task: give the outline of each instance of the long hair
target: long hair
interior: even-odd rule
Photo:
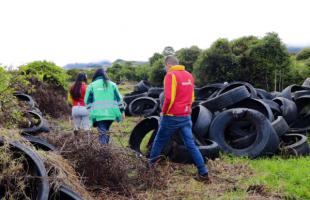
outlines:
[[[109,80],[109,78],[104,69],[100,68],[101,69],[97,69],[93,76],[92,82],[93,81],[95,81],[98,77],[102,77],[104,85],[102,86],[107,87],[107,84]]]
[[[74,100],[79,100],[77,99],[81,98],[81,87],[83,82],[87,83],[87,77],[85,73],[79,73],[73,86],[71,87],[70,92],[71,95]]]

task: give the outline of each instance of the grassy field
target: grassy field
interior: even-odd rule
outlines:
[[[190,200],[199,199],[217,199],[221,200],[240,199],[310,199],[310,157],[290,158],[282,158],[278,156],[254,160],[222,154],[220,159],[214,161],[210,160],[207,162],[210,172],[212,183],[208,184],[202,183],[195,180],[196,170],[195,166],[191,165],[187,165],[177,164],[166,161],[157,166],[166,175],[162,178],[166,180],[167,184],[164,188],[159,188],[148,189],[142,192],[137,192],[135,199],[186,199]],[[135,125],[144,118],[132,117],[127,117],[123,123],[113,123],[111,129],[111,141],[112,145],[124,147],[128,147],[128,140],[131,132]],[[72,126],[70,120],[54,121],[58,129],[64,132],[72,131]],[[132,86],[120,86],[120,90],[123,94],[132,91]]]

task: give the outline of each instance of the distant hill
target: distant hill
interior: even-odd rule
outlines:
[[[118,59],[113,62],[113,63],[107,60],[103,60],[98,62],[82,63],[74,63],[66,64],[66,65],[62,67],[67,70],[72,69],[88,69],[104,67],[109,67],[113,65],[111,64],[117,63],[123,65],[127,63],[131,63],[131,65],[135,67],[141,65],[146,64],[149,62],[141,61],[128,61],[120,59]]]
[[[74,63],[66,64],[66,65],[62,67],[67,70],[72,69],[88,69],[104,67],[108,67],[112,65],[113,64],[109,61],[107,60],[103,60],[98,62],[82,63]]]
[[[287,46],[288,52],[291,53],[297,53],[301,51],[302,49],[310,47],[308,46]]]

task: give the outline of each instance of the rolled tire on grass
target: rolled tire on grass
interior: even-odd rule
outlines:
[[[29,135],[23,135],[23,139],[24,138],[32,144],[36,149],[46,151],[53,151],[57,148],[55,146],[51,144],[47,141],[41,138],[36,137]]]
[[[144,119],[135,126],[131,133],[129,140],[129,147],[138,153],[144,155],[148,157],[154,140],[158,130],[159,126],[160,118],[156,116],[152,116]],[[171,149],[171,145],[167,144],[163,150],[162,154],[167,156]],[[141,148],[142,142],[144,139],[148,139],[148,141],[146,141],[146,146],[144,150],[144,153]],[[147,137],[148,134],[152,134],[148,136]]]
[[[282,116],[278,116],[276,120],[272,122],[272,125],[274,129],[278,135],[280,137],[288,132],[289,132],[290,128],[286,121],[285,120]]]
[[[170,153],[168,157],[173,162],[187,164],[194,164],[194,160],[192,158],[185,145],[174,144]],[[214,160],[220,156],[220,152],[219,154],[220,149],[217,143],[211,140],[206,140],[205,143],[207,145],[199,146],[198,147],[198,148],[202,155],[204,159],[207,158]]]
[[[24,128],[22,126],[22,132],[28,133],[31,134],[35,134],[41,132],[42,129],[44,125],[44,121],[43,117],[39,114],[33,111],[28,111],[26,114],[31,116],[35,118],[37,119],[35,120],[39,120],[35,123],[32,123],[31,121],[30,127]]]
[[[310,131],[310,95],[305,95],[307,96],[303,96],[296,99],[296,104],[298,112],[298,117],[294,123],[292,123],[290,127],[291,127],[290,132],[295,133],[305,133]]]
[[[195,106],[192,110],[191,118],[193,125],[192,129],[196,136],[200,138],[200,141],[202,138],[206,138],[208,133],[209,127],[213,118],[213,115],[208,109],[201,105]]]
[[[148,90],[147,95],[148,97],[157,98],[159,98],[159,96],[164,90],[163,88],[159,87],[152,87]]]
[[[236,108],[238,109],[233,109],[227,110],[217,115],[213,121],[210,127],[209,134],[210,139],[218,143],[221,149],[225,152],[233,154],[237,156],[246,156],[252,158],[256,158],[260,156],[269,155],[273,155],[276,151],[278,147],[279,143],[279,138],[276,133],[272,126],[270,121],[261,113],[257,111],[250,109]],[[231,146],[231,142],[226,135],[226,128],[235,121],[249,121],[254,129],[251,133],[255,133],[256,137],[252,144],[247,147],[243,148],[235,148]]]
[[[227,92],[233,89],[241,86],[245,86],[249,93],[252,98],[256,98],[257,97],[257,93],[254,87],[250,84],[246,82],[240,82],[242,81],[238,82],[240,81],[236,82],[233,82],[226,85],[224,85],[224,87],[219,91],[217,95],[218,95],[218,96]]]
[[[158,103],[155,99],[148,97],[141,97],[132,101],[129,105],[129,113],[134,116],[151,116],[156,114],[158,107]]]
[[[296,103],[286,98],[282,97],[278,97],[272,100],[274,101],[280,106],[281,114],[287,122],[289,125],[293,123],[297,119],[298,115]]]
[[[270,94],[270,93],[263,89],[257,88],[256,87],[257,97],[261,99],[266,99],[271,100],[275,97],[274,96]]]
[[[141,97],[146,97],[147,95],[147,93],[133,93],[135,92],[124,95],[123,100],[126,103],[127,107],[125,108],[125,112],[126,116],[131,116],[131,114],[129,112],[129,105],[133,100],[138,98]]]
[[[273,113],[271,109],[268,104],[267,104],[261,100],[258,99],[248,98],[233,105],[229,107],[228,108],[228,109],[235,108],[246,108],[256,110],[260,112],[266,116],[268,120],[269,119],[272,122],[274,119]]]
[[[223,109],[233,105],[241,101],[250,97],[251,96],[246,87],[244,86],[240,86],[236,88],[234,88],[214,98],[213,98],[200,103],[208,109],[213,112],[222,110]]]
[[[287,87],[281,92],[280,96],[286,98],[290,100],[293,100],[295,93],[295,92],[305,90],[310,90],[310,88],[309,88],[303,86],[295,85],[291,85]]]
[[[42,200],[48,200],[50,188],[48,179],[47,178],[47,173],[43,162],[39,155],[29,148],[18,142],[14,141],[9,143],[10,146],[12,151],[17,152],[25,156],[28,164],[29,169],[26,169],[33,172],[35,174],[31,175],[34,176],[36,180],[35,188],[32,186],[30,189],[31,194],[35,194],[35,197],[32,196],[33,199]],[[3,145],[3,141],[0,137],[0,145]]]
[[[150,85],[147,81],[143,80],[141,81],[134,86],[134,90],[135,92],[139,92],[143,93],[148,91],[151,86]]]
[[[281,155],[303,156],[306,156],[310,154],[309,143],[308,145],[307,137],[303,135],[299,134],[286,134],[281,137],[282,141],[280,144],[279,148]]]
[[[72,190],[67,186],[63,185],[61,185],[56,192],[51,193],[50,195],[50,199],[61,200],[83,200],[83,198],[78,194]]]

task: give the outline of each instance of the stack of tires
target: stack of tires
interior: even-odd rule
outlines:
[[[4,145],[4,141],[9,143],[9,149],[16,158],[24,158],[27,160],[24,164],[25,174],[26,178],[33,177],[30,182],[27,182],[25,193],[22,194],[32,198],[30,199],[47,200],[61,199],[68,200],[82,200],[83,198],[78,194],[71,189],[66,185],[61,185],[57,188],[52,187],[49,181],[48,177],[48,173],[45,167],[44,162],[41,158],[39,154],[30,147],[23,143],[19,141],[5,141],[0,137],[0,146]],[[55,147],[44,140],[30,135],[26,135],[22,137],[31,143],[36,149],[46,151],[54,151]],[[6,190],[6,185],[0,185],[0,199],[7,197]]]
[[[24,115],[27,119],[27,123],[22,125],[21,130],[22,128],[22,132],[30,134],[35,134],[43,132],[49,132],[49,127],[47,121],[47,120],[42,117],[42,113],[38,107],[37,103],[35,101],[31,96],[21,92],[16,92],[18,93],[14,93],[14,95],[19,101],[26,102],[28,105],[28,110],[24,112]]]
[[[126,105],[125,115],[130,116],[143,116],[147,117],[148,116],[159,115],[160,111],[160,104],[159,97],[162,92],[163,92],[163,88],[157,87],[151,87],[149,83],[146,81],[141,81],[136,85],[134,87],[134,91],[130,93],[124,95],[124,101]]]
[[[292,85],[287,87],[281,92],[274,92],[270,93],[262,89],[254,88],[251,84],[244,82],[233,82],[229,84],[214,84],[200,88],[195,88],[196,99],[196,103],[192,111],[193,133],[195,141],[201,152],[207,158],[215,158],[219,155],[218,150],[238,156],[245,156],[253,159],[262,156],[271,156],[275,154],[288,155],[305,156],[310,154],[306,133],[310,131],[310,88],[304,86]],[[130,147],[141,153],[140,147],[146,135],[150,135],[147,144],[143,144],[148,151],[142,152],[147,156],[157,131],[159,121],[159,117],[148,117],[139,123],[133,130],[129,142]],[[164,149],[163,154],[169,157],[172,161],[188,163],[193,162],[187,151],[179,134],[175,134],[175,136]]]

